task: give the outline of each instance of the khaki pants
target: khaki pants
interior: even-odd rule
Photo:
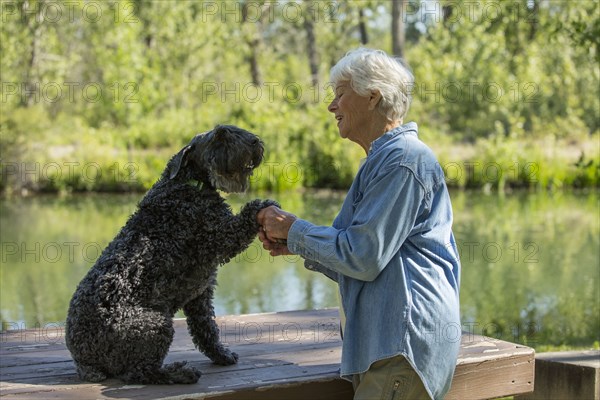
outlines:
[[[430,398],[420,378],[405,358],[401,355],[392,358],[381,360],[372,364],[369,370],[364,373],[353,376],[353,386],[355,391],[354,400],[398,400],[402,399],[411,400],[431,399]]]

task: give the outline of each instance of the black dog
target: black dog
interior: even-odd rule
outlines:
[[[248,247],[258,232],[256,214],[260,209],[277,203],[270,201],[254,200],[245,205],[237,216],[215,189],[239,193],[247,188],[250,175],[263,159],[263,144],[255,134],[233,126],[217,126],[214,130],[197,136],[171,159],[161,177],[140,202],[137,209],[80,283],[71,301],[66,324],[66,344],[72,355],[81,379],[95,383],[114,376],[127,382],[148,384],[195,383],[201,375],[199,371],[183,362],[162,366],[174,334],[172,318],[179,309],[183,308],[194,345],[216,364],[229,365],[237,362],[238,357],[220,343],[212,302],[218,266],[225,263]]]

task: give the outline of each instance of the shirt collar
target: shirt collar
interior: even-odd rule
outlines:
[[[375,152],[384,145],[392,139],[397,136],[401,134],[410,134],[418,137],[418,128],[416,122],[409,122],[405,124],[395,128],[386,132],[381,136],[372,142],[370,147],[369,154],[370,155]]]

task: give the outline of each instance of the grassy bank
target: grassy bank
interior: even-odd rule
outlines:
[[[21,143],[12,154],[3,154],[0,190],[5,196],[41,193],[98,192],[142,192],[151,187],[172,155],[178,151],[187,138],[170,138],[177,144],[153,143],[153,147],[141,146],[100,131],[86,133],[85,139],[63,142]],[[549,190],[600,188],[600,142],[598,134],[578,139],[569,138],[559,139],[551,136],[532,139],[497,137],[479,140],[473,143],[454,141],[450,138],[432,135],[425,131],[420,137],[434,149],[445,173],[448,187],[492,191],[509,191],[514,189]],[[335,145],[308,143],[300,155],[288,156],[289,151],[278,150],[283,139],[266,141],[266,158],[252,178],[252,190],[282,191],[303,188],[347,189],[364,154],[357,147],[349,142],[334,139]]]

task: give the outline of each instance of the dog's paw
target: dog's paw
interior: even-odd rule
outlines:
[[[175,383],[190,384],[196,383],[202,375],[200,371],[196,367],[189,366],[181,369],[176,376]]]
[[[240,214],[241,218],[249,224],[248,229],[249,232],[257,233],[259,229],[259,225],[257,220],[257,216],[260,211],[265,208],[273,205],[279,207],[279,203],[273,200],[266,200],[256,199],[247,203],[242,209]]]
[[[266,200],[256,199],[245,204],[241,211],[241,214],[252,220],[255,220],[258,213],[261,210],[272,205],[279,207],[279,203],[275,201],[271,200]]]
[[[238,354],[227,349],[225,349],[215,357],[211,359],[215,364],[220,365],[232,365],[237,363],[239,358]]]
[[[192,384],[197,382],[201,376],[201,372],[196,368],[192,366],[187,365],[187,362],[183,361],[184,362],[175,362],[171,364],[165,365],[162,369],[168,377],[170,383],[179,384]]]
[[[262,200],[261,209],[264,208],[271,206],[277,206],[275,207],[281,208],[280,204],[277,201],[269,199],[265,199],[267,200]]]
[[[273,200],[268,199],[264,200],[258,199],[256,199],[249,202],[243,207],[242,212],[246,210],[248,211],[252,211],[257,212],[264,208],[271,206],[281,207],[279,203]]]

